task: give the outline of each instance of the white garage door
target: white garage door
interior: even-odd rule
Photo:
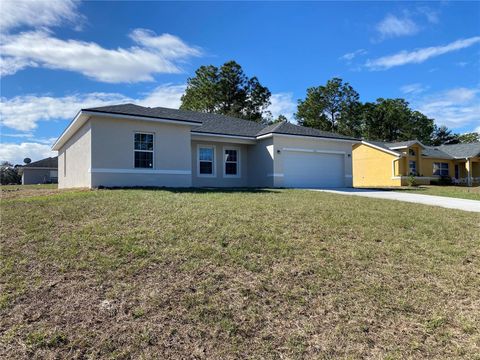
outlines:
[[[311,152],[284,151],[284,185],[287,187],[310,188],[329,187],[344,187],[344,179],[345,175],[344,168],[344,154],[334,154]]]

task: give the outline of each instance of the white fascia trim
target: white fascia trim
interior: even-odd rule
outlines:
[[[268,138],[275,136],[282,137],[305,138],[324,141],[336,141],[352,143],[360,143],[360,141],[359,140],[355,140],[341,139],[335,138],[319,137],[315,136],[297,135],[285,134],[271,133],[269,134],[262,135],[255,138],[258,139],[258,140]]]
[[[301,152],[318,153],[337,154],[342,155],[346,155],[346,152],[338,151],[334,151],[315,149],[295,148],[282,148],[282,151]]]
[[[196,136],[215,137],[219,137],[236,139],[251,140],[255,140],[255,138],[254,137],[242,136],[231,135],[227,135],[212,133],[207,133],[191,131],[191,134]]]
[[[421,146],[422,148],[426,148],[425,147],[421,142],[417,141],[414,142],[410,145],[406,146],[408,145],[406,145],[395,147],[391,147],[391,149],[405,149],[415,144],[417,144]]]
[[[123,174],[154,174],[177,175],[191,175],[191,170],[167,170],[145,169],[128,169],[106,168],[91,168],[88,173],[100,173]]]
[[[269,177],[284,177],[284,174],[282,173],[270,173],[266,175]]]
[[[395,152],[383,148],[375,145],[366,141],[361,141],[362,144],[369,146],[376,149],[390,154],[395,156],[399,158],[402,157],[401,154],[399,154]]]

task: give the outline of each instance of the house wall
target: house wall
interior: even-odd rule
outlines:
[[[91,150],[91,122],[87,121],[58,151],[58,188],[72,188],[91,187],[91,175],[89,171],[91,164],[92,153]]]
[[[53,171],[57,172],[57,169],[52,169],[48,168],[42,169],[29,169],[28,167],[24,167],[23,170],[22,179],[22,183],[23,185],[32,184],[40,184],[47,183],[51,182],[51,171]]]
[[[245,187],[249,186],[248,179],[250,175],[248,166],[249,162],[249,158],[248,147],[253,146],[253,145],[238,144],[214,141],[191,141],[191,158],[192,180],[192,186],[197,187]],[[199,145],[215,146],[214,176],[203,176],[198,174],[198,149]],[[239,167],[240,171],[238,177],[224,176],[224,148],[231,148],[235,148],[239,150]]]
[[[92,157],[91,170],[92,178],[91,187],[105,186],[107,187],[150,186],[181,187],[190,187],[192,183],[190,126],[147,121],[106,118],[91,118],[92,128]],[[134,136],[135,132],[154,133],[154,144],[153,169],[139,169],[134,167]]]
[[[283,178],[284,170],[283,153],[285,148],[306,149],[313,150],[321,150],[327,152],[341,152],[345,154],[344,159],[344,164],[345,176],[344,187],[352,187],[352,159],[351,155],[352,151],[352,142],[344,141],[327,140],[319,138],[297,137],[275,135],[273,136],[274,168],[274,174],[279,176],[274,176],[274,187],[284,187]],[[276,151],[280,149],[280,153]]]
[[[353,187],[378,187],[401,186],[401,180],[392,174],[392,163],[394,160],[395,171],[395,175],[399,175],[398,171],[402,171],[402,160],[393,155],[387,153],[364,144],[358,144],[353,146],[352,156],[353,162]]]
[[[480,158],[477,158],[475,161],[477,162],[472,162],[472,176],[476,178],[480,178]]]
[[[248,181],[248,185],[252,187],[274,187],[274,157],[275,155],[273,149],[273,138],[267,138],[265,139],[258,140],[255,145],[248,146],[248,157],[250,160],[248,163],[248,172],[249,176]]]

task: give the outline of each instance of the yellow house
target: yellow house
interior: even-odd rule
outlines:
[[[352,156],[353,164],[353,187],[379,187],[402,186],[407,185],[409,176],[414,175],[417,184],[429,184],[433,180],[437,180],[441,178],[451,178],[453,183],[471,185],[480,183],[480,143],[445,145],[434,147],[426,146],[416,140],[391,143],[372,141],[363,141],[353,146]]]

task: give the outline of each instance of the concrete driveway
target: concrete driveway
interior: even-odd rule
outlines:
[[[319,191],[345,195],[370,197],[373,198],[385,199],[409,202],[442,207],[461,210],[473,212],[480,212],[480,201],[447,197],[417,194],[405,193],[393,191],[372,190],[364,189],[342,188],[336,188],[334,189],[311,189],[314,191]]]

